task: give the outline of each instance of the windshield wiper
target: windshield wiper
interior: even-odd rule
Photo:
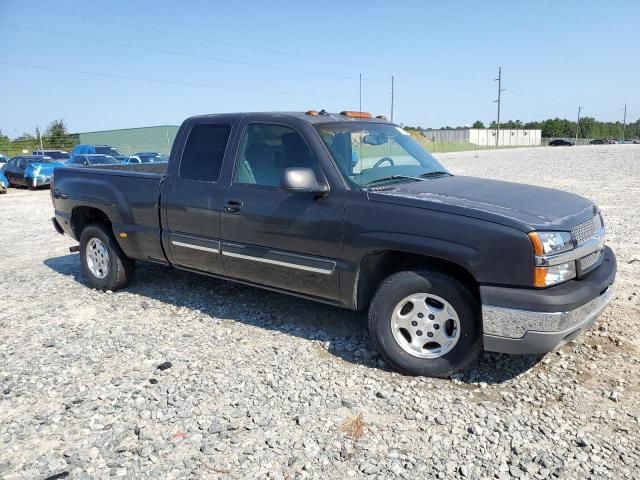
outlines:
[[[389,176],[377,179],[370,181],[363,185],[364,186],[368,186],[377,183],[394,180],[404,180],[408,179],[416,181],[420,181],[424,180],[422,178],[402,175],[391,175]]]
[[[444,171],[442,171],[436,170],[438,171],[434,171],[426,173],[420,175],[421,178],[425,178],[434,177],[445,175],[450,176],[454,176],[448,172]]]

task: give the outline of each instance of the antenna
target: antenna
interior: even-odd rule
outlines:
[[[361,114],[362,110],[362,75],[360,72],[359,77],[359,111]]]

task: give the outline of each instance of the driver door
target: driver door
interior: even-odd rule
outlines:
[[[318,159],[318,154],[312,151],[304,137],[292,125],[245,121],[231,182],[226,192],[221,225],[222,251],[225,270],[229,276],[254,283],[336,301],[339,299],[339,275],[344,205],[345,200],[344,191],[337,185],[330,185],[330,191],[325,195],[285,192],[278,185],[284,168],[304,167],[313,169],[319,182],[329,182]]]

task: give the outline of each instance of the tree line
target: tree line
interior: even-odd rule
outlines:
[[[640,138],[640,119],[627,124],[625,129],[622,122],[608,122],[600,121],[592,117],[585,117],[580,119],[578,134],[578,138],[593,139],[622,139],[624,129],[624,138],[629,139],[635,139]],[[577,122],[572,120],[557,118],[553,118],[541,121],[522,122],[519,120],[508,120],[500,123],[500,129],[541,129],[543,138],[575,138]],[[486,127],[482,121],[478,120],[472,124],[472,128],[496,128],[496,122],[493,121]],[[431,128],[424,129],[419,127],[404,127],[409,130],[430,130]],[[445,126],[441,129],[452,129],[455,127]],[[466,128],[458,126],[457,128]]]
[[[34,134],[28,133],[24,133],[15,139],[11,139],[0,131],[0,152],[4,152],[13,155],[21,153],[24,149],[30,152],[34,150],[40,149],[41,141],[43,149],[57,149],[68,150],[78,143],[79,139],[76,135],[69,134],[66,125],[63,120],[53,120],[43,133],[37,127]]]

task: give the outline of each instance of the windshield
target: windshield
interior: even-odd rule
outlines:
[[[47,164],[60,163],[53,159],[48,156],[41,156],[43,157],[35,158],[30,158],[26,160],[26,163],[29,164],[37,163],[42,164]]]
[[[116,159],[110,156],[104,155],[94,155],[90,156],[87,156],[89,164],[112,164],[119,163]]]
[[[122,154],[114,147],[106,147],[96,146],[95,149],[96,154],[101,154],[113,156],[121,156]]]
[[[425,150],[402,128],[390,124],[362,123],[341,123],[337,124],[319,124],[315,126],[343,174],[353,186],[361,187],[386,181],[397,181],[404,178],[448,175],[445,168]]]

